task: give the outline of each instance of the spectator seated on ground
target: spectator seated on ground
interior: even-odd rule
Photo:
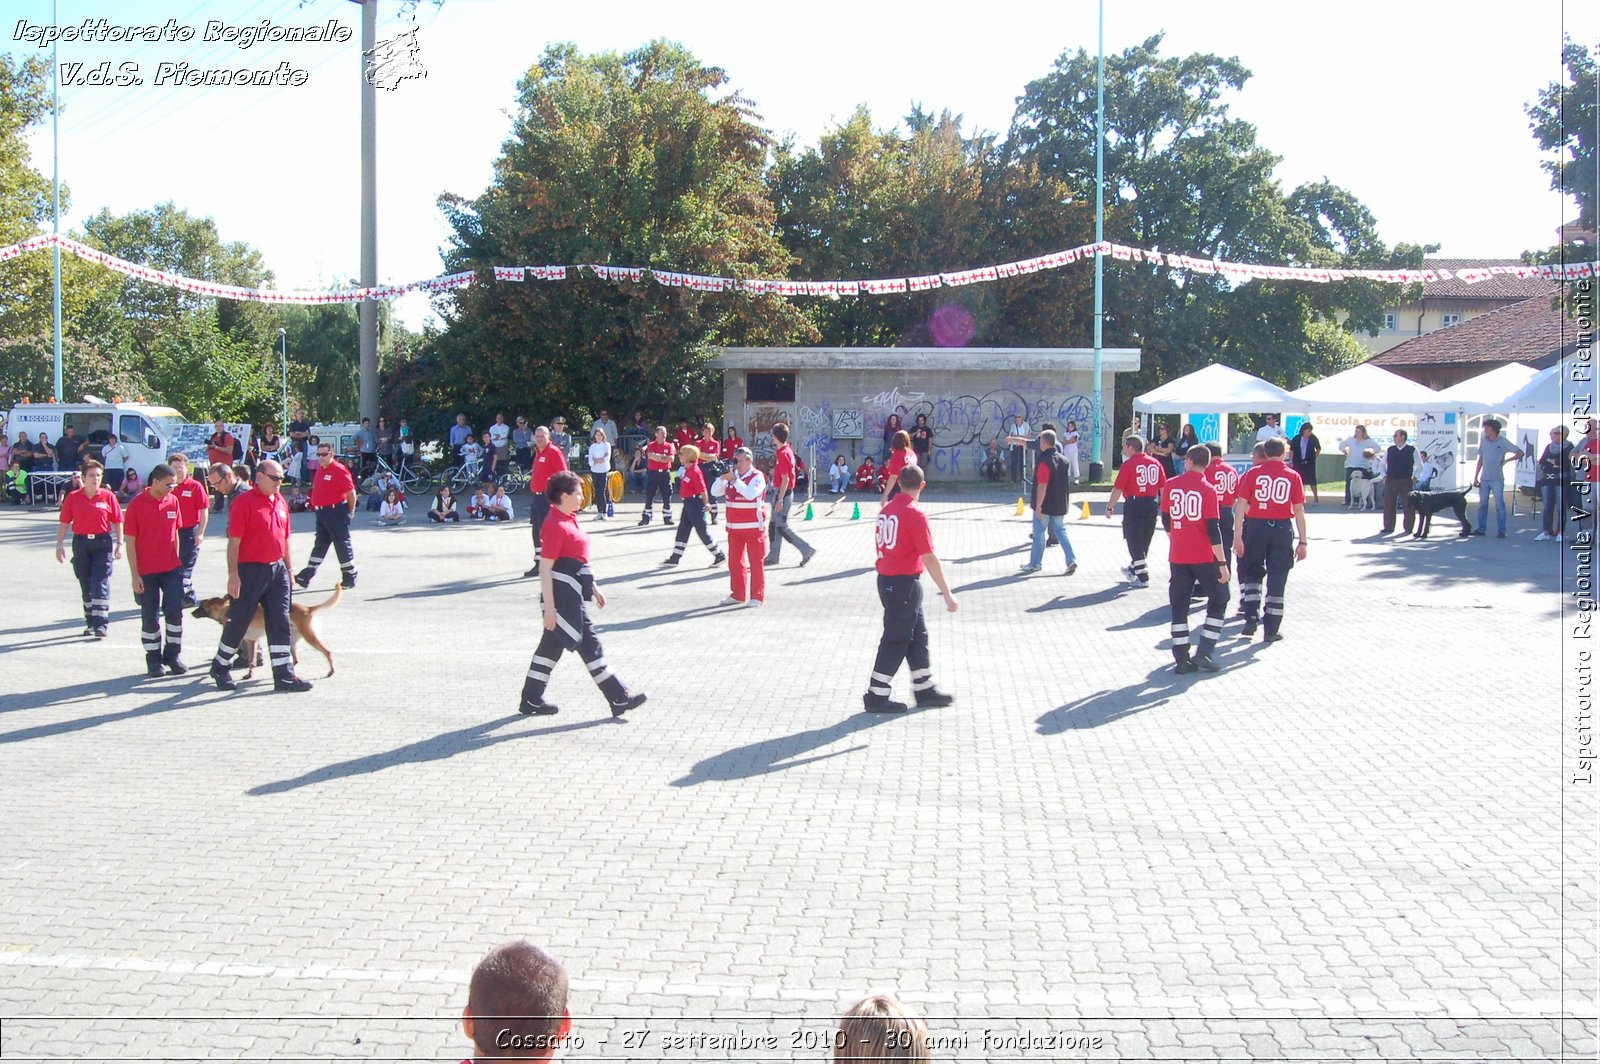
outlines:
[[[809,483],[809,478],[806,465],[803,459],[796,456],[795,482],[792,491],[795,495],[799,495],[805,492]]]
[[[392,473],[382,475],[368,479],[371,485],[366,503],[366,509],[370,512],[379,512],[391,492],[398,492],[403,498],[404,491],[403,487],[397,476]]]
[[[929,1032],[924,1021],[889,994],[868,995],[850,1007],[842,1018],[834,1042],[834,1064],[867,1064],[892,1061],[910,1064],[926,1064],[932,1060]]]
[[[472,519],[486,520],[486,511],[490,495],[481,483],[469,498],[467,509],[467,516]]]
[[[511,521],[515,516],[512,502],[503,487],[498,487],[492,496],[488,497],[484,504],[484,519],[490,521]]]
[[[987,446],[984,462],[981,468],[982,475],[989,481],[999,481],[1005,479],[1007,474],[1006,459],[1000,448],[1000,438],[998,434]]]
[[[565,1043],[572,1029],[568,1004],[568,978],[563,966],[545,951],[524,940],[501,945],[484,957],[472,974],[462,1021],[463,1032],[474,1043],[476,1057],[486,1060],[511,1058],[549,1061]]]
[[[460,514],[458,510],[456,501],[449,487],[444,485],[436,495],[432,507],[428,513],[429,520],[435,523],[460,522]]]
[[[830,471],[830,490],[834,493],[844,493],[850,485],[852,475],[847,461],[842,454],[837,456],[836,461]]]
[[[120,501],[125,505],[143,489],[143,483],[136,469],[130,467],[125,471],[122,483],[117,492]]]
[[[396,490],[390,490],[382,503],[377,523],[386,526],[394,526],[404,523],[406,507],[402,493]]]
[[[878,479],[877,472],[872,458],[868,455],[857,468],[853,484],[854,490],[875,492],[881,490],[877,487]]]
[[[282,492],[285,498],[290,513],[298,513],[309,512],[309,502],[307,494],[301,486],[285,486]]]
[[[8,502],[19,505],[26,500],[28,493],[28,473],[21,468],[21,463],[15,458],[11,458],[5,476],[5,496]]]

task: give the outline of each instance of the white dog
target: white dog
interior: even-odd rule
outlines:
[[[1350,482],[1351,506],[1356,509],[1375,510],[1382,497],[1384,478],[1380,476],[1375,478],[1355,477]]]

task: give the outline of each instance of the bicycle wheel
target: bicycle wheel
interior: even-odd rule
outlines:
[[[399,472],[400,481],[405,492],[412,495],[425,494],[432,489],[426,471],[412,465],[404,465]]]

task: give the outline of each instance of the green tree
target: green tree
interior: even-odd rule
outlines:
[[[784,276],[792,262],[774,233],[774,212],[760,180],[769,141],[743,97],[727,91],[724,71],[703,65],[679,45],[658,41],[626,54],[584,55],[571,45],[551,46],[520,82],[512,133],[502,148],[491,187],[474,200],[446,194],[438,202],[455,231],[445,262],[451,271],[513,263],[614,263],[723,276]],[[718,344],[777,343],[811,335],[803,318],[782,298],[738,292],[706,293],[651,283],[609,283],[574,270],[563,283],[478,284],[438,302],[449,327],[394,375],[406,378],[414,408],[441,412],[461,409],[478,418],[497,410],[588,412],[603,406],[637,405],[660,414],[707,410],[717,405],[721,387],[703,365]]]
[[[174,324],[161,330],[147,359],[145,375],[155,396],[193,420],[219,419],[258,422],[277,419],[281,396],[276,359],[268,360],[260,347],[232,337],[221,328],[216,314],[204,308],[180,316]]]
[[[153,394],[144,378],[128,364],[117,361],[117,351],[108,352],[67,336],[62,347],[64,399],[78,401],[85,395],[94,395],[107,400],[119,395],[127,399]],[[0,410],[8,410],[24,397],[36,402],[53,395],[53,340],[51,335],[42,333],[22,338],[0,341]]]
[[[1562,55],[1567,77],[1553,82],[1540,91],[1536,100],[1526,108],[1533,134],[1540,147],[1556,156],[1540,164],[1550,175],[1551,188],[1575,199],[1579,206],[1579,225],[1591,232],[1597,231],[1597,148],[1600,144],[1600,76],[1595,53],[1566,37]]]

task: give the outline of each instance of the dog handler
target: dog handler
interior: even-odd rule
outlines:
[[[131,500],[125,514],[124,531],[134,596],[141,609],[141,634],[148,676],[159,679],[165,672],[178,676],[188,671],[180,658],[183,630],[184,568],[180,543],[183,508],[174,487],[179,483],[176,469],[163,463],[152,468],[146,488]]]
[[[355,588],[357,575],[350,532],[351,521],[357,510],[359,499],[351,471],[334,457],[331,443],[319,443],[317,453],[319,462],[307,504],[315,513],[316,531],[312,550],[305,567],[295,577],[296,584],[302,589],[307,588],[332,544],[340,561],[343,589]]]
[[[1164,463],[1154,456],[1144,453],[1145,441],[1138,435],[1128,435],[1122,442],[1124,461],[1108,497],[1106,508],[1106,518],[1114,517],[1116,501],[1122,496],[1127,499],[1122,525],[1123,534],[1130,556],[1130,565],[1122,570],[1135,587],[1148,587],[1150,582],[1146,562],[1157,519],[1157,497],[1166,478]]]
[[[180,556],[182,560],[182,597],[184,606],[189,607],[196,605],[193,583],[193,573],[210,516],[210,500],[206,487],[190,470],[187,457],[183,452],[175,452],[168,456],[168,465],[172,468],[175,478],[173,490],[179,509],[178,527]]]
[[[277,461],[263,461],[256,472],[256,490],[238,494],[230,508],[228,527],[228,595],[232,598],[210,675],[219,689],[230,691],[238,687],[230,672],[240,644],[257,608],[261,607],[276,692],[302,692],[312,690],[312,683],[296,676],[293,663],[290,618],[290,525],[288,507],[280,493],[284,470]]]
[[[1186,472],[1163,483],[1160,499],[1161,520],[1169,536],[1170,580],[1169,584],[1170,624],[1176,673],[1185,674],[1201,669],[1212,673],[1221,669],[1211,652],[1221,635],[1229,594],[1230,570],[1224,540],[1218,494],[1207,472],[1211,451],[1203,444],[1190,445],[1185,454]],[[1193,659],[1190,655],[1189,611],[1191,596],[1197,585],[1207,599],[1205,618]]]
[[[122,511],[115,493],[102,486],[104,468],[98,461],[87,459],[81,466],[83,487],[68,494],[61,507],[56,548],[58,563],[66,560],[64,541],[69,526],[73,533],[72,557],[74,573],[80,585],[86,627],[83,634],[99,639],[106,638],[109,621],[110,583],[113,560],[122,557]]]
[[[542,601],[542,636],[536,648],[525,681],[519,711],[525,715],[550,715],[558,712],[558,707],[543,700],[552,670],[564,651],[575,648],[608,702],[613,716],[619,716],[645,703],[646,695],[632,693],[611,673],[589,617],[586,602],[592,600],[598,608],[605,608],[606,598],[597,585],[589,566],[589,539],[575,516],[582,506],[581,480],[571,471],[561,470],[551,475],[546,490],[548,516],[541,534],[542,551],[539,566]]]
[[[891,684],[903,661],[909,665],[915,703],[922,708],[952,705],[954,697],[936,688],[932,677],[928,633],[922,606],[921,574],[926,568],[939,589],[949,612],[959,608],[933,549],[931,530],[926,514],[916,505],[924,484],[924,473],[919,466],[909,465],[902,469],[897,480],[900,491],[879,513],[875,525],[877,588],[884,609],[882,634],[863,703],[868,712],[903,712],[909,707],[890,698]]]
[[[1234,512],[1237,529],[1235,552],[1240,559],[1241,603],[1246,621],[1242,634],[1248,638],[1256,633],[1259,616],[1264,629],[1264,641],[1279,641],[1287,576],[1295,561],[1306,559],[1307,547],[1303,484],[1298,474],[1284,465],[1284,440],[1275,437],[1264,442],[1265,461],[1249,470],[1240,478]],[[1259,613],[1263,575],[1266,581],[1266,608]]]

